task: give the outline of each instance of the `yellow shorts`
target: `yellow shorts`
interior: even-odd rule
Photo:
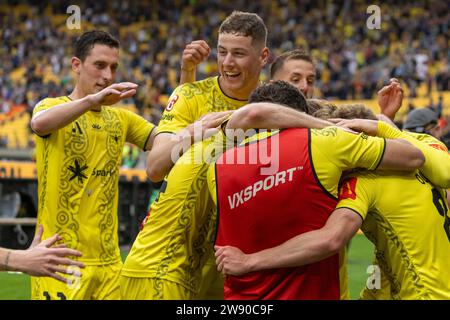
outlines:
[[[215,263],[208,262],[202,269],[202,280],[200,285],[198,294],[193,298],[199,300],[224,300],[224,278],[222,274],[217,271],[217,267]]]
[[[143,278],[129,277],[122,275],[120,278],[121,295],[123,300],[193,300],[194,293],[178,283],[168,280],[156,278]]]
[[[121,300],[119,284],[120,272],[123,262],[118,262],[109,265],[91,266],[87,266],[80,270],[82,274],[82,278],[77,278],[73,277],[74,281],[72,284],[65,284],[52,278],[34,277],[31,278],[31,286],[32,292],[31,296],[33,300]]]

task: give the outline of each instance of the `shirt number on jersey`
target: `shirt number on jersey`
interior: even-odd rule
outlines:
[[[175,95],[169,102],[167,106],[166,107],[166,111],[170,112],[173,108],[174,105],[177,101],[179,97],[177,96],[179,95]]]
[[[439,214],[444,217],[444,229],[446,234],[449,241],[450,243],[450,217],[447,215],[448,209],[446,202],[442,197],[441,193],[435,188],[432,189],[433,202]]]

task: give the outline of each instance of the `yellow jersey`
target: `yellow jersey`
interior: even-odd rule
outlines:
[[[197,293],[201,281],[202,267],[213,254],[213,239],[215,232],[216,211],[208,192],[206,177],[209,164],[222,152],[225,139],[223,133],[219,133],[204,141],[196,143],[179,159],[166,178],[163,183],[158,197],[152,205],[148,214],[125,262],[121,274],[128,277],[151,278],[158,280],[168,280],[180,284],[192,292]]]
[[[376,246],[376,259],[383,274],[389,280],[390,288],[390,299],[450,299],[450,219],[446,200],[444,192],[432,186],[428,181],[419,171],[408,174],[396,174],[392,172],[366,173],[361,173],[347,177],[341,187],[340,200],[336,208],[349,208],[358,213],[364,221],[361,229],[367,237]],[[385,299],[386,289],[381,288]]]
[[[195,293],[199,290],[201,278],[201,268],[213,255],[212,239],[214,235],[215,225],[215,209],[210,198],[206,182],[206,175],[209,164],[205,159],[209,157],[207,149],[212,148],[218,150],[217,156],[223,148],[224,139],[223,134],[219,133],[211,138],[193,145],[176,163],[164,180],[158,199],[153,203],[140,231],[124,264],[122,275],[129,277],[147,277],[156,279],[174,281]],[[200,81],[184,84],[176,88],[172,94],[158,126],[157,133],[176,133],[207,113],[228,110],[235,110],[248,102],[227,97],[222,91],[216,76]],[[198,159],[198,155],[202,154],[206,150],[206,158]]]
[[[427,177],[434,186],[442,188],[450,188],[450,155],[445,145],[440,141],[434,137],[426,134],[421,134],[404,131],[403,132],[393,127],[382,121],[378,121],[378,135],[384,138],[399,138],[407,140],[421,151],[425,157],[425,164],[420,169],[421,173]]]
[[[411,142],[416,146],[419,147],[424,154],[426,159],[425,164],[420,170],[429,180],[437,182],[444,185],[447,183],[449,171],[448,166],[450,165],[448,155],[448,151],[445,145],[434,137],[429,135],[404,131],[402,132],[383,123],[379,123],[379,127],[381,130],[384,137],[391,137],[404,138]],[[380,287],[368,288],[365,286],[361,293],[361,299],[375,299],[380,300],[391,299],[395,298],[391,294],[389,276],[384,273],[382,269],[379,269],[380,273],[379,275]],[[380,266],[377,259],[378,256],[383,257],[383,252],[379,253],[375,249],[375,256],[373,265]],[[433,149],[423,147],[420,143],[433,148]]]
[[[163,113],[157,129],[157,133],[167,132],[170,133],[175,133],[189,125],[197,120],[202,116],[210,112],[214,112],[230,110],[234,110],[246,104],[248,100],[237,100],[229,97],[224,94],[219,85],[218,76],[208,78],[204,80],[181,85],[175,89],[170,98],[168,104]]]
[[[130,142],[144,149],[154,125],[135,114],[125,109],[104,106],[100,111],[88,111],[70,124],[46,136],[36,138],[36,155],[38,182],[38,224],[44,224],[44,239],[58,233],[68,247],[81,251],[84,255],[78,259],[88,265],[100,265],[120,261],[118,241],[118,180],[124,142]],[[71,101],[67,96],[47,98],[38,103],[33,112],[34,113]]]

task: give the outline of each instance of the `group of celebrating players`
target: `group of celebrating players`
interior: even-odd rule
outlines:
[[[180,86],[175,89],[157,127],[132,112],[110,106],[135,94],[138,86],[130,82],[114,83],[119,61],[119,42],[104,31],[85,32],[77,41],[71,66],[77,77],[74,91],[68,96],[44,99],[34,108],[31,126],[35,133],[39,192],[38,224],[44,227],[45,246],[37,245],[25,251],[0,251],[4,269],[22,270],[36,276],[32,278],[32,299],[349,299],[346,254],[346,244],[360,228],[375,247],[374,262],[380,269],[380,285],[362,290],[361,299],[450,299],[450,221],[447,190],[450,186],[450,156],[445,145],[432,135],[402,131],[392,122],[402,103],[403,94],[400,82],[393,78],[378,94],[381,116],[362,105],[350,104],[337,107],[328,101],[313,98],[316,73],[313,60],[305,51],[289,51],[276,58],[270,69],[271,82],[260,85],[260,73],[268,61],[267,28],[258,14],[235,11],[220,24],[217,48],[218,75],[195,82],[196,66],[209,56],[210,48],[204,40],[197,40],[187,45],[183,55]],[[128,255],[122,265],[118,243],[118,171],[125,142],[130,142],[148,151],[147,174],[152,181],[163,181],[158,198],[153,202]],[[18,258],[26,253],[47,258],[23,261]],[[72,275],[81,267],[82,277],[70,282],[65,274]],[[72,261],[67,256],[81,255]]]

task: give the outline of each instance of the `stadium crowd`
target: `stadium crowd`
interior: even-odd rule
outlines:
[[[0,35],[2,42],[0,53],[3,63],[0,73],[0,112],[7,112],[12,104],[24,104],[31,109],[43,97],[67,94],[73,87],[70,65],[71,47],[77,36],[91,26],[107,30],[120,39],[123,47],[123,56],[117,77],[118,81],[133,80],[142,86],[140,92],[131,102],[144,117],[157,123],[165,100],[160,98],[171,94],[176,86],[180,68],[181,54],[185,45],[195,39],[206,39],[212,48],[210,59],[198,71],[198,80],[217,73],[215,63],[217,34],[215,29],[227,13],[235,9],[243,9],[259,13],[266,22],[269,31],[268,44],[273,58],[282,52],[296,48],[309,50],[316,62],[317,76],[317,97],[344,99],[372,99],[385,80],[394,77],[402,79],[408,86],[413,97],[420,83],[426,83],[428,93],[434,88],[438,90],[449,90],[449,59],[448,34],[450,15],[445,1],[422,2],[414,1],[394,8],[396,1],[385,1],[381,6],[381,29],[370,30],[366,27],[367,13],[367,4],[360,1],[303,1],[299,4],[294,1],[236,1],[230,2],[202,1],[170,1],[163,4],[157,1],[121,1],[99,2],[78,1],[81,11],[83,30],[70,30],[66,27],[67,9],[72,3],[68,1],[59,1],[54,4],[42,2],[32,6],[17,1],[17,5],[2,5],[0,11]],[[267,70],[263,70],[262,79],[268,79]]]

